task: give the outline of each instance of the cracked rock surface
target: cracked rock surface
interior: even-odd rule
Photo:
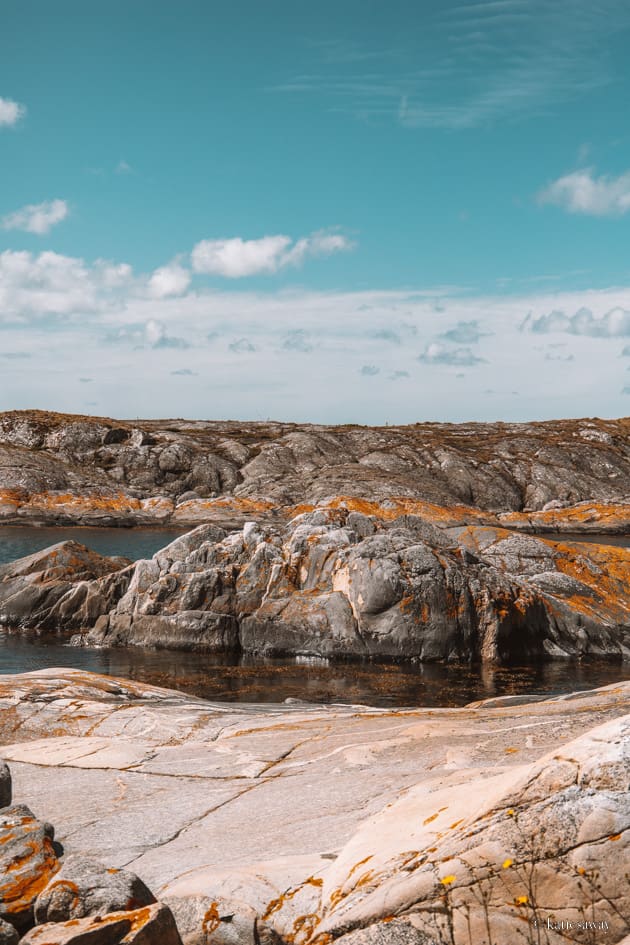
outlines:
[[[630,682],[529,703],[498,699],[458,709],[374,709],[361,706],[224,706],[156,688],[72,670],[49,670],[0,679],[0,753],[12,766],[15,793],[55,826],[67,855],[93,855],[115,867],[130,869],[170,904],[179,898],[182,916],[204,908],[215,924],[233,915],[235,927],[252,930],[256,922],[285,941],[307,945],[346,939],[349,945],[420,945],[448,941],[450,921],[457,945],[468,941],[468,921],[475,941],[483,941],[488,914],[496,942],[526,942],[533,918],[553,916],[577,923],[587,918],[607,923],[606,941],[616,945],[627,935],[630,910],[627,876],[630,830]],[[551,930],[542,941],[558,945],[567,938]],[[221,930],[229,941],[230,921]],[[587,932],[575,941],[592,941]]]

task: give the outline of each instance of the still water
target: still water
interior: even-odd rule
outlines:
[[[85,545],[101,554],[109,556],[123,556],[134,560],[149,558],[157,551],[189,529],[183,528],[149,528],[64,527],[0,526],[0,565],[34,553],[62,541],[73,540]]]
[[[606,685],[629,677],[628,664],[555,662],[538,665],[506,668],[459,665],[424,664],[420,665],[367,662],[330,663],[309,659],[269,659],[249,657],[230,657],[173,651],[151,650],[136,647],[111,649],[77,648],[55,642],[36,641],[0,630],[0,673],[17,673],[52,667],[69,667],[116,676],[184,691],[207,699],[232,702],[281,702],[290,697],[317,703],[340,702],[382,706],[460,706],[474,700],[504,695],[553,694]]]
[[[281,702],[290,697],[318,703],[341,702],[383,706],[458,706],[479,699],[505,695],[553,694],[605,685],[629,678],[628,664],[558,662],[519,667],[493,668],[466,665],[404,664],[360,662],[328,664],[324,661],[225,656],[136,648],[99,649],[70,647],[54,639],[45,640],[13,634],[0,629],[0,673],[17,673],[52,667],[72,667],[176,689],[209,699],[234,702]],[[0,526],[0,564],[42,549],[70,537],[106,555],[121,555],[133,559],[149,557],[186,530],[179,528],[73,528]],[[599,537],[601,542],[630,546],[630,538]]]

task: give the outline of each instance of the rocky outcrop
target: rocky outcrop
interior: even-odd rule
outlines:
[[[104,557],[73,541],[67,541],[5,565],[0,565],[0,624],[19,626],[32,626],[44,630],[71,624],[86,626],[91,624],[124,589],[126,578],[125,568],[131,563],[127,559]]]
[[[56,923],[117,912],[135,910],[155,903],[155,897],[136,875],[124,870],[108,868],[95,858],[70,855],[64,859],[62,868],[40,894],[35,902],[34,915],[37,924]]]
[[[517,534],[505,529],[478,525],[442,527],[420,516],[401,515],[389,521],[334,505],[272,525],[249,524],[229,533],[213,525],[203,525],[179,538],[149,559],[130,564],[100,557],[71,542],[0,568],[0,622],[69,634],[80,630],[74,641],[107,646],[134,645],[278,655],[313,655],[327,658],[366,657],[425,660],[479,660],[512,663],[537,658],[595,655],[615,659],[630,657],[629,549],[589,544],[563,543]]]
[[[543,526],[564,529],[565,518],[580,529],[580,502],[599,507],[600,528],[627,533],[630,527],[630,420],[573,420],[523,424],[417,424],[401,427],[322,426],[305,424],[184,421],[145,421],[141,423],[31,411],[0,413],[0,521],[18,522],[126,524],[160,522],[243,524],[243,517],[263,519],[274,510],[346,495],[383,506],[389,499],[420,501],[442,507],[465,506],[470,514],[517,513],[511,524],[528,529]],[[539,523],[537,513],[553,513]]]
[[[0,810],[0,917],[20,930],[28,928],[33,922],[34,903],[39,894],[59,868],[59,862],[53,845],[54,831],[50,824],[38,821],[26,805],[17,805]]]
[[[165,690],[67,669],[0,678],[0,739],[20,798],[43,805],[69,857],[90,855],[141,875],[173,912],[184,945],[275,945],[280,942],[300,945],[458,945],[538,942],[553,945],[569,942],[622,944],[630,926],[630,897],[626,874],[630,841],[630,682],[534,702],[500,700],[454,709],[372,709],[365,706],[254,706],[213,704]],[[173,931],[132,938],[130,917],[164,914],[164,904],[143,909],[38,926],[23,939],[29,945],[52,943],[96,942],[165,945]]]

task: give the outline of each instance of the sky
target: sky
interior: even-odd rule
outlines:
[[[0,410],[36,408],[119,417],[175,417],[369,424],[629,415],[630,409],[630,9],[627,0],[323,0],[234,0],[229,5],[196,0],[109,0],[106,5],[73,0],[3,0],[0,36]]]

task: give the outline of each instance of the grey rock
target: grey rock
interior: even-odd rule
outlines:
[[[180,897],[166,897],[164,901],[172,911],[184,945],[282,945],[282,939],[270,924],[261,919],[253,908],[240,900],[222,898],[217,900],[203,895],[192,895]]]
[[[155,903],[155,897],[141,880],[134,874],[125,870],[108,868],[96,859],[79,855],[65,856],[61,869],[37,898],[34,909],[35,920],[37,924],[60,922],[97,915],[105,915],[113,912],[134,910]]]
[[[19,935],[14,926],[0,919],[0,945],[16,945],[19,941]]]
[[[7,807],[12,803],[12,782],[11,773],[9,767],[4,761],[0,760],[0,809]]]
[[[341,945],[442,945],[443,940],[426,933],[403,919],[395,919],[388,922],[379,922],[362,929],[357,929],[339,937],[335,941]]]

